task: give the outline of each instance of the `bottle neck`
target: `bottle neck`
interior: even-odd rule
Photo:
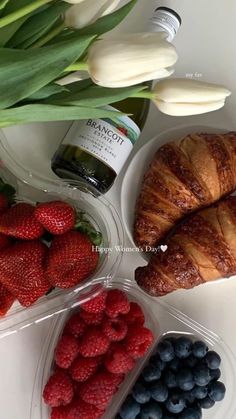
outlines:
[[[179,15],[173,10],[166,7],[160,7],[155,10],[155,11],[151,19],[150,20],[150,31],[153,32],[165,32],[167,35],[167,39],[170,43],[174,39],[181,25],[181,19]]]

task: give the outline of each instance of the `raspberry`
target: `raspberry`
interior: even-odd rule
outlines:
[[[62,406],[68,404],[72,401],[73,395],[73,385],[71,380],[67,373],[63,371],[56,371],[50,378],[44,389],[43,396],[45,403],[52,407]]]
[[[114,290],[110,290],[108,293],[107,297],[106,310],[106,314],[111,318],[115,318],[120,314],[126,314],[129,312],[130,308],[130,304],[125,293],[120,290],[116,289]]]
[[[55,353],[55,358],[56,364],[60,367],[65,369],[69,368],[77,356],[79,352],[79,345],[77,340],[74,336],[68,335],[63,335],[58,344]]]
[[[88,403],[95,406],[99,409],[103,410],[107,407],[117,389],[116,379],[114,379],[114,375],[107,372],[103,372],[96,374],[87,381],[85,383],[83,387],[80,392],[80,395],[83,400]]]
[[[135,364],[134,360],[131,357],[127,352],[125,348],[120,345],[115,346],[114,344],[113,351],[114,352],[107,354],[107,355],[105,359],[105,366],[108,371],[114,374],[123,374],[127,373],[132,370]]]
[[[102,292],[102,293],[91,300],[83,304],[82,305],[83,310],[89,313],[99,313],[104,312],[106,305],[107,292]]]
[[[105,318],[102,323],[102,330],[104,334],[108,337],[110,341],[119,341],[125,338],[128,328],[127,324],[122,320],[120,319],[113,319]]]
[[[83,310],[81,310],[80,315],[81,317],[84,321],[86,325],[99,325],[102,321],[104,316],[103,313],[97,313],[99,314],[91,313],[87,312]]]
[[[127,336],[125,340],[125,344],[127,351],[130,355],[132,357],[135,359],[143,356],[148,350],[151,346],[153,342],[154,338],[152,332],[148,329],[142,326],[134,325],[129,328]]]
[[[82,318],[81,318],[79,313],[77,313],[72,316],[71,317],[67,323],[64,331],[67,333],[74,335],[75,337],[79,337],[83,334],[86,327],[86,326]]]
[[[86,358],[89,357],[94,357],[105,354],[107,351],[109,347],[109,341],[107,337],[98,329],[94,327],[89,327],[86,331],[82,338],[81,342],[79,344],[79,351],[82,356]]]
[[[60,407],[56,407],[52,408],[51,414],[50,418],[53,419],[68,419],[67,415],[68,411],[69,410],[65,407],[67,406],[58,406]]]
[[[102,416],[104,412],[103,411],[98,409],[94,406],[85,402],[82,400],[74,400],[71,404],[65,407],[58,407],[53,409],[51,415],[51,419],[100,419]]]
[[[99,357],[89,358],[85,358],[78,356],[71,366],[70,371],[71,376],[75,381],[82,382],[86,381],[89,377],[95,373],[101,360]]]
[[[145,318],[142,310],[140,306],[135,302],[130,302],[130,309],[129,313],[123,316],[122,317],[122,318],[128,325],[137,324],[141,326],[143,326],[145,322]]]

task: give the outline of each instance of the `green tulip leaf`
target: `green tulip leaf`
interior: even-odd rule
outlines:
[[[10,0],[0,0],[0,10],[4,9],[4,8],[7,4],[9,1]]]
[[[71,5],[69,3],[59,2],[54,4],[41,12],[34,15],[27,19],[27,20],[20,28],[11,39],[7,46],[11,48],[14,48],[36,35],[40,34],[36,40],[41,36],[42,30],[44,34],[57,20]]]
[[[45,99],[52,96],[53,95],[59,94],[63,92],[67,92],[69,90],[65,87],[67,86],[61,86],[57,84],[53,83],[46,86],[45,86],[36,92],[26,99],[28,101],[36,101],[40,100]]]
[[[111,111],[103,109],[97,108],[87,107],[67,106],[63,106],[36,104],[30,104],[32,105],[27,105],[8,109],[0,110],[0,127],[5,127],[13,125],[25,124],[35,122],[61,121],[64,120],[78,120],[92,118],[96,119],[101,118],[109,118],[115,120],[117,119],[117,111]]]
[[[66,41],[56,45],[32,50],[21,50],[0,48],[0,109],[7,108],[28,97],[60,76],[66,68],[80,58],[90,44],[94,37],[90,36],[85,36],[75,40]]]
[[[119,88],[105,88],[94,85],[84,89],[74,93],[66,92],[58,97],[53,97],[45,99],[47,103],[60,105],[64,104],[82,106],[87,106],[98,107],[121,101],[125,99],[138,93],[147,87],[138,85],[129,87]]]

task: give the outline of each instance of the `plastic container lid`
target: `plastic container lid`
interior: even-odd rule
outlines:
[[[210,350],[214,350],[220,355],[222,360],[221,369],[221,381],[226,385],[226,398],[221,402],[217,403],[215,407],[204,413],[203,418],[208,419],[223,419],[227,411],[227,419],[234,419],[236,414],[236,407],[234,401],[234,390],[236,386],[236,358],[230,349],[220,337],[173,307],[167,304],[162,300],[149,297],[137,287],[132,280],[122,279],[117,279],[105,284],[106,288],[111,289],[121,289],[127,293],[129,300],[138,302],[142,307],[145,315],[146,321],[145,325],[152,330],[155,339],[153,347],[144,358],[138,361],[134,370],[127,375],[113,399],[108,409],[104,414],[103,419],[110,419],[115,417],[126,397],[129,393],[160,339],[167,336],[176,336],[185,335],[195,340],[202,340],[206,342]],[[53,322],[47,338],[45,344],[37,369],[36,377],[33,390],[30,419],[50,419],[50,410],[44,403],[42,399],[42,395],[44,387],[51,373],[53,365],[54,351],[67,319],[77,310],[82,303],[90,299],[90,295],[81,293],[79,296],[74,296],[71,306],[74,306],[73,310],[67,310]],[[98,291],[103,289],[104,283]]]

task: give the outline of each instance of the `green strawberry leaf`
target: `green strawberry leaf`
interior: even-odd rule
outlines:
[[[93,225],[91,223],[86,217],[83,212],[80,212],[78,215],[77,221],[76,222],[75,229],[79,231],[83,234],[86,234],[94,245],[96,246],[100,246],[103,240],[101,232],[97,231]]]

